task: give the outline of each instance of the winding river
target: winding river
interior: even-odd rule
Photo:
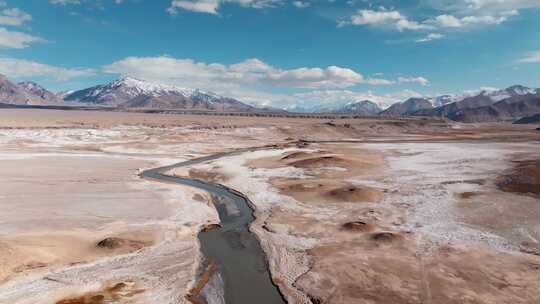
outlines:
[[[206,262],[216,266],[216,271],[210,274],[210,281],[224,281],[223,290],[224,296],[210,296],[206,294],[200,294],[204,301],[210,304],[218,303],[235,304],[281,304],[286,303],[276,285],[272,282],[265,255],[256,237],[249,230],[249,225],[255,220],[249,199],[241,193],[220,184],[211,183],[198,180],[167,175],[164,173],[178,167],[184,167],[248,151],[252,149],[243,149],[232,152],[216,154],[198,158],[163,167],[143,171],[140,176],[144,178],[162,182],[181,184],[198,188],[206,191],[212,195],[214,204],[219,214],[221,227],[217,229],[204,230],[199,233],[202,254],[205,256]]]

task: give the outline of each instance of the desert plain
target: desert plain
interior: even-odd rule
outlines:
[[[437,118],[315,118],[188,115],[27,109],[2,109],[0,115],[0,303],[194,303],[189,292],[201,288],[203,303],[221,303],[209,286],[200,286],[204,260],[198,237],[200,231],[219,224],[220,219],[210,194],[197,188],[143,179],[139,175],[142,171],[216,153],[241,151],[191,166],[171,169],[166,174],[222,184],[244,194],[251,201],[256,220],[249,226],[264,251],[271,278],[287,303],[436,303],[540,303],[540,133],[537,125],[514,125],[506,123],[463,124]]]

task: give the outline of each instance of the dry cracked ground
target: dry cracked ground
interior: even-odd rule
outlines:
[[[197,157],[248,147],[262,148],[175,170],[167,173],[220,183],[244,193],[254,203],[256,219],[251,227],[265,251],[273,280],[288,303],[490,303],[540,303],[540,133],[532,126],[501,124],[462,124],[426,119],[311,119],[202,116],[47,110],[1,110],[0,115],[0,299],[0,303],[190,303],[186,296],[196,284],[201,261],[197,233],[203,228],[220,221],[207,193],[193,188],[139,179],[139,171]]]

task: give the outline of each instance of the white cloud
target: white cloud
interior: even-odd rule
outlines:
[[[10,31],[4,28],[0,28],[0,48],[7,48],[22,49],[28,47],[30,43],[45,42],[45,40],[39,37],[33,36],[25,33],[14,31]]]
[[[443,27],[459,27],[463,26],[461,20],[452,15],[440,15],[436,17],[435,16],[434,22],[438,24]]]
[[[226,65],[218,63],[208,63],[196,62],[191,59],[178,59],[165,56],[158,57],[129,57],[105,66],[103,70],[108,73],[128,75],[145,79],[180,85],[214,90],[233,87],[250,86],[282,87],[289,88],[341,88],[353,86],[359,84],[389,84],[393,82],[384,79],[366,78],[361,74],[348,68],[333,66],[322,68],[303,67],[292,69],[281,69],[270,65],[258,59],[250,59],[231,65]]]
[[[50,3],[54,5],[60,5],[64,6],[71,5],[78,5],[82,4],[86,2],[88,3],[89,2],[100,6],[102,1],[101,0],[95,1],[97,0],[49,0],[49,4]],[[121,4],[125,2],[125,0],[114,0],[114,3],[119,4]]]
[[[243,7],[248,7],[258,9],[273,7],[281,3],[283,0],[173,0],[167,10],[171,14],[176,14],[179,8],[180,9],[201,13],[218,14],[218,11],[221,5],[225,3],[234,3],[239,5]]]
[[[422,38],[417,39],[416,42],[427,42],[435,40],[443,39],[445,36],[445,35],[438,33],[431,33],[426,36]]]
[[[356,15],[351,16],[351,23],[355,25],[359,25],[378,24],[394,23],[405,18],[397,11],[383,11],[363,10],[359,10]]]
[[[510,10],[531,8],[536,7],[540,7],[540,1],[536,0],[462,0],[467,8],[478,10],[485,9],[495,10],[493,9],[504,10]]]
[[[52,4],[59,5],[71,5],[75,4],[76,5],[81,4],[81,1],[79,0],[50,0],[48,1]]]
[[[197,1],[183,0],[176,0],[171,3],[171,5],[168,10],[169,13],[174,14],[177,12],[177,9],[182,9],[191,11],[195,12],[204,13],[217,14],[217,10],[220,4],[220,0],[201,0]]]
[[[440,15],[429,21],[428,22],[436,25],[443,28],[459,28],[471,26],[476,25],[495,25],[500,24],[508,20],[508,16],[513,16],[519,13],[516,11],[507,11],[496,16],[491,15],[475,16],[466,16],[459,18],[452,15]]]
[[[371,10],[359,10],[356,14],[350,17],[350,20],[340,22],[340,26],[347,25],[366,25],[395,28],[400,31],[409,30],[423,30],[434,29],[431,25],[419,23],[413,20],[409,20],[398,11],[382,10],[377,11]]]
[[[432,17],[421,21],[411,20],[398,11],[381,8],[380,10],[359,10],[347,20],[338,22],[338,26],[352,25],[363,26],[361,25],[392,29],[400,31],[424,31],[428,30],[447,31],[454,29],[458,29],[463,30],[472,28],[473,26],[488,25],[496,25],[507,21],[511,17],[519,14],[518,10],[510,10],[500,11],[492,14],[480,13],[472,15],[465,15],[460,17],[450,14],[445,14]],[[434,34],[415,41],[419,42],[424,42],[444,38],[443,34]]]
[[[6,8],[1,11],[0,16],[0,25],[19,26],[32,19],[32,16],[25,12],[17,8]]]
[[[434,29],[434,27],[430,25],[423,23],[419,23],[416,21],[405,19],[401,19],[403,20],[399,20],[396,24],[396,28],[400,31],[409,30],[417,31],[422,30],[430,30]]]
[[[419,76],[420,77],[398,77],[398,83],[402,84],[405,83],[415,83],[419,84],[423,86],[428,86],[430,83],[431,82],[427,79],[423,77]]]
[[[0,57],[0,73],[14,78],[41,77],[60,81],[64,81],[79,77],[86,77],[95,75],[95,71],[91,69],[70,69],[48,65],[32,61],[20,59]]]
[[[540,7],[540,1],[536,0],[451,0],[424,0],[424,2],[437,10],[451,12],[461,15],[486,15],[497,14],[505,11],[518,10]]]
[[[532,52],[526,55],[525,57],[517,61],[520,63],[540,63],[540,51],[535,51],[537,52]]]

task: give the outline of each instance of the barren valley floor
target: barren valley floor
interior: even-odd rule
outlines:
[[[250,227],[266,255],[271,277],[288,303],[540,303],[540,133],[537,125],[463,124],[433,119],[314,119],[204,116],[26,109],[0,110],[0,303],[188,303],[193,300],[186,296],[199,284],[204,261],[197,236],[200,230],[220,223],[210,194],[195,188],[140,179],[139,172],[197,157],[252,147],[257,148],[188,167],[171,169],[167,174],[222,184],[245,194],[253,204],[256,219]],[[215,282],[210,280],[204,301],[218,304],[219,297],[211,297]]]

